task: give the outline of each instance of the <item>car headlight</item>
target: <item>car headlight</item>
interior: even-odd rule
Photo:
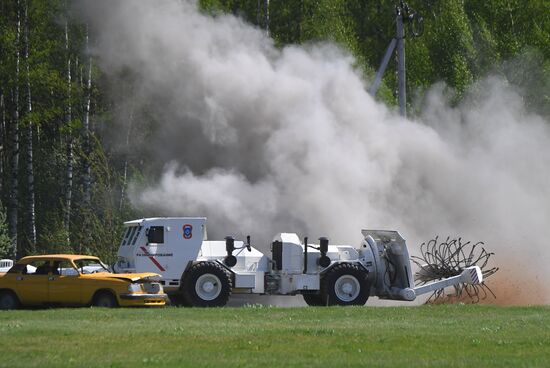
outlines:
[[[147,283],[143,285],[145,292],[152,294],[162,293],[162,286],[158,283]]]
[[[128,285],[128,288],[129,292],[142,292],[142,288],[141,284],[132,283]]]

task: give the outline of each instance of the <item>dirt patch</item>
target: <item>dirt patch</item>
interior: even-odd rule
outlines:
[[[520,276],[517,272],[508,272],[501,270],[486,282],[487,284],[495,294],[496,298],[491,297],[479,302],[483,304],[510,305],[522,305],[545,304],[549,303],[548,291],[547,293],[548,286],[540,280],[537,275],[530,275],[523,272]]]

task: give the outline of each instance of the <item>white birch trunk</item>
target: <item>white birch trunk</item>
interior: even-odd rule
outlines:
[[[31,248],[34,248],[36,241],[35,208],[35,195],[34,180],[33,157],[33,124],[31,119],[29,118],[27,125],[27,143],[26,147],[27,155],[26,160],[27,158],[27,183],[28,187],[27,194],[27,236],[31,246]],[[27,114],[30,116],[32,112],[32,100],[30,78],[29,53],[29,37],[28,14],[28,5],[26,0],[25,2],[25,52],[26,74],[27,100]]]
[[[8,229],[9,235],[12,241],[10,256],[17,259],[19,255],[17,244],[18,244],[18,177],[19,155],[19,86],[20,64],[20,36],[21,32],[20,9],[20,4],[17,0],[16,43],[16,59],[15,82],[13,98],[14,103],[13,120],[10,135],[11,144],[12,148],[10,164],[10,190],[8,202]]]
[[[68,128],[66,147],[66,182],[65,193],[64,224],[67,236],[67,244],[70,244],[70,230],[71,212],[72,200],[73,178],[73,162],[74,158],[73,147],[73,140],[72,133],[70,130],[70,126],[72,119],[72,106],[71,101],[72,95],[71,91],[72,87],[71,66],[71,61],[69,47],[69,39],[68,20],[65,21],[65,46],[67,57],[67,96],[66,117],[66,121]]]
[[[130,147],[130,140],[133,122],[133,106],[129,117],[129,121],[126,139],[126,145],[125,149],[126,149],[124,165],[123,170],[123,179],[121,189],[121,195],[119,207],[119,211],[122,211],[124,205],[125,199],[125,195],[127,183],[128,162],[128,158]]]
[[[0,151],[0,194],[3,190],[3,185],[5,157],[6,125],[5,111],[4,94],[3,90],[0,90],[0,109],[1,113],[0,132],[0,144],[1,142]]]
[[[86,27],[86,34],[85,39],[88,56],[87,84],[86,85],[87,92],[85,104],[83,124],[84,130],[84,152],[85,156],[84,161],[84,200],[85,204],[89,207],[91,200],[91,168],[90,157],[91,153],[90,132],[90,127],[89,120],[90,116],[91,98],[92,74],[92,59],[89,53],[89,41],[88,24]]]
[[[128,122],[128,130],[126,133],[126,153],[124,159],[124,169],[122,173],[122,187],[120,191],[120,200],[119,211],[122,211],[122,207],[124,206],[124,202],[126,199],[126,187],[128,180],[128,152],[130,152],[130,138],[132,134],[132,126],[134,122],[134,110],[133,105],[130,111],[130,118]]]

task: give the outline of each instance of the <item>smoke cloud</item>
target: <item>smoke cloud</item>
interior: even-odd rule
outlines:
[[[152,162],[162,165],[157,181],[150,186],[133,185],[131,192],[132,202],[150,215],[208,216],[210,238],[251,234],[256,245],[263,250],[278,231],[295,232],[310,239],[325,235],[334,243],[358,243],[363,228],[399,229],[414,253],[416,246],[438,234],[485,241],[501,271],[494,276],[497,294],[506,287],[504,303],[546,303],[550,300],[541,280],[549,280],[550,196],[550,125],[546,119],[526,111],[521,95],[500,78],[490,77],[478,83],[458,106],[450,107],[442,85],[434,86],[423,101],[420,118],[408,121],[367,95],[366,85],[349,54],[329,43],[278,49],[263,32],[230,15],[211,16],[200,14],[192,2],[172,0],[152,1],[122,1],[86,1],[82,4],[97,41],[94,53],[104,74],[114,79],[125,69],[136,75],[133,92],[117,96],[119,102],[136,106],[134,120],[144,119],[143,105],[149,118],[153,116],[159,124],[146,140]]]

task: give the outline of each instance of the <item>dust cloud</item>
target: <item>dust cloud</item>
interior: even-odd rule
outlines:
[[[263,32],[230,15],[211,16],[200,14],[193,2],[171,0],[153,1],[82,1],[81,9],[91,24],[96,42],[94,54],[103,72],[114,81],[125,70],[136,76],[132,92],[112,96],[120,104],[131,103],[148,109],[135,111],[135,120],[154,117],[159,124],[146,140],[152,163],[161,167],[157,180],[148,186],[135,183],[130,190],[133,204],[152,216],[208,216],[210,238],[251,234],[255,245],[264,250],[276,232],[286,231],[313,238],[326,235],[335,243],[360,242],[362,228],[399,229],[414,254],[417,245],[437,235],[482,241],[495,253],[494,262],[501,270],[489,281],[498,297],[501,290],[507,304],[550,302],[543,280],[549,280],[550,196],[550,122],[526,110],[521,94],[499,77],[489,77],[477,83],[459,105],[451,106],[441,84],[433,87],[422,103],[420,116],[408,121],[367,95],[367,83],[353,66],[353,57],[330,43],[276,48]],[[539,298],[524,298],[525,290]]]

